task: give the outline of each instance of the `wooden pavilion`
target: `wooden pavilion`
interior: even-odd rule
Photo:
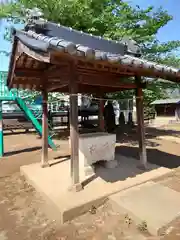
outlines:
[[[34,20],[21,31],[17,30],[13,32],[14,36],[12,53],[9,66],[8,83],[8,88],[17,88],[30,89],[42,92],[43,98],[43,126],[42,149],[42,167],[48,166],[48,143],[47,138],[48,134],[47,109],[48,92],[61,92],[70,94],[70,127],[71,149],[71,174],[73,187],[79,184],[79,173],[78,142],[78,116],[77,93],[91,93],[95,94],[101,98],[106,93],[134,89],[136,94],[137,113],[139,137],[139,142],[140,162],[142,166],[146,167],[147,160],[145,144],[145,134],[143,116],[143,93],[142,89],[146,86],[142,83],[141,77],[158,78],[167,79],[174,82],[180,81],[180,71],[176,69],[141,59],[140,49],[135,42],[129,40],[120,42],[102,39],[104,38],[94,36],[53,23],[44,21]],[[100,107],[99,119],[102,119],[103,115]],[[101,128],[103,128],[102,121],[100,121]],[[103,105],[101,100],[100,105]]]

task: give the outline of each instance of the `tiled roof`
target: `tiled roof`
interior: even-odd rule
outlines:
[[[84,57],[88,59],[99,60],[107,61],[113,63],[118,63],[127,67],[138,69],[147,72],[142,76],[155,77],[159,77],[175,81],[180,81],[180,73],[179,69],[174,68],[152,62],[136,57],[134,56],[140,53],[140,49],[134,42],[129,40],[125,43],[126,42],[109,41],[104,39],[100,37],[97,37],[59,25],[52,23],[47,22],[45,25],[44,34],[40,33],[37,33],[36,28],[30,30],[24,31],[20,31],[16,30],[15,34],[20,41],[32,50],[40,52],[47,52],[53,49],[54,50],[65,52],[75,56],[80,56]]]
[[[175,98],[177,99],[162,99],[153,101],[151,104],[152,105],[167,104],[176,104],[180,103],[180,98]]]

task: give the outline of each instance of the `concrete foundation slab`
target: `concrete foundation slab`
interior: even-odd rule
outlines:
[[[140,226],[143,224],[147,224],[147,230],[153,235],[161,235],[162,232],[164,232],[165,227],[179,216],[180,212],[180,193],[173,190],[160,184],[150,181],[146,183],[135,187],[130,189],[110,196],[109,198],[110,202],[114,208],[121,213],[126,214],[132,219]]]
[[[32,186],[46,199],[49,207],[48,213],[50,213],[54,219],[60,220],[62,223],[72,219],[90,210],[93,206],[97,207],[105,202],[110,195],[143,183],[172,171],[169,169],[150,164],[148,166],[149,170],[144,172],[136,167],[138,162],[136,159],[126,157],[118,155],[115,157],[118,162],[117,168],[113,169],[107,169],[102,166],[97,166],[95,175],[91,177],[88,181],[84,182],[84,189],[79,192],[72,192],[68,190],[71,185],[70,172],[70,160],[65,159],[52,164],[50,163],[51,167],[42,169],[38,163],[21,167],[21,172]]]

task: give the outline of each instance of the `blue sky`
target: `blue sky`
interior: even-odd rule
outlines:
[[[156,8],[160,6],[161,6],[166,10],[173,16],[173,20],[160,30],[158,34],[158,39],[163,42],[165,42],[169,40],[180,40],[180,33],[178,25],[179,25],[180,19],[180,15],[179,11],[180,7],[180,0],[131,0],[127,2],[129,2],[133,5],[138,5],[143,8],[145,8],[152,4]],[[5,50],[10,51],[11,47],[11,44],[3,39],[3,33],[4,27],[8,24],[4,21],[0,21],[0,50]],[[0,71],[7,71],[8,68],[9,58],[2,55],[0,55]]]
[[[161,29],[160,30],[158,34],[158,39],[163,42],[165,42],[169,40],[180,40],[180,33],[179,29],[180,15],[179,9],[180,11],[180,0],[131,0],[127,2],[129,2],[133,4],[133,5],[137,5],[136,4],[143,8],[145,8],[151,5],[152,5],[157,8],[158,7],[162,6],[163,8],[163,9],[167,10],[169,14],[173,16],[173,20],[169,22],[166,26]]]
[[[9,41],[5,41],[4,39],[4,35],[5,27],[11,26],[10,25],[10,23],[8,23],[4,20],[0,20],[0,50],[6,50],[4,51],[10,52],[11,50],[11,43]],[[9,57],[3,56],[5,55],[0,54],[0,71],[7,71],[8,69],[9,61]],[[15,26],[18,28],[19,28],[22,26],[20,25]]]

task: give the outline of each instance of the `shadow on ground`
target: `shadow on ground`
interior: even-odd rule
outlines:
[[[99,177],[105,181],[111,183],[113,183],[126,180],[131,178],[135,178],[138,174],[139,176],[142,174],[146,172],[150,172],[151,171],[159,168],[159,166],[155,165],[151,165],[147,170],[143,170],[138,167],[138,163],[136,160],[127,158],[123,157],[125,156],[120,156],[122,157],[119,160],[119,165],[117,168],[111,169],[104,168],[103,166],[99,167],[101,166],[96,167],[96,172],[94,177],[92,178],[94,179]]]
[[[180,166],[180,156],[179,156],[162,151],[161,151],[157,149],[153,149],[147,148],[147,156],[148,162],[171,169],[176,168]],[[127,157],[131,157],[136,159],[139,160],[139,151],[138,147],[120,146],[121,147],[116,147],[116,153],[119,154],[123,155]]]
[[[38,147],[33,147],[21,149],[7,152],[4,154],[4,157],[7,157],[23,153],[31,152],[39,150],[43,147],[40,146],[36,146]]]
[[[122,181],[132,178],[134,178],[143,174],[157,169],[157,170],[163,167],[167,168],[172,169],[176,168],[180,166],[180,157],[174,154],[169,153],[162,151],[158,149],[154,149],[148,148],[147,151],[148,162],[148,166],[147,170],[140,169],[139,166],[139,151],[138,147],[130,146],[120,146],[116,147],[116,158],[118,161],[119,165],[117,168],[111,169],[106,169],[104,166],[104,162],[100,163],[95,166],[96,171],[95,176],[93,176],[92,180],[99,177],[103,179],[105,181],[111,183]]]
[[[125,125],[126,126],[118,127],[116,133],[117,131],[117,142],[123,142],[121,141],[132,142],[137,141],[137,128],[136,126],[132,127]],[[146,131],[146,138],[151,139],[153,139],[160,136],[170,136],[179,137],[180,133],[180,131],[178,130],[163,129],[157,128],[153,128],[147,127],[145,133]]]
[[[35,132],[37,135],[37,132],[34,131],[36,130],[31,129],[33,130],[26,130],[22,129],[10,130],[6,129],[8,130],[4,130],[3,135],[4,133],[4,136],[16,135],[23,134],[35,134]]]

